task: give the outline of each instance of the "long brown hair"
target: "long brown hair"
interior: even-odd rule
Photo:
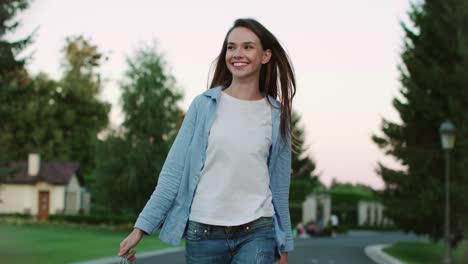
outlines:
[[[227,50],[227,43],[228,37],[232,30],[238,27],[244,27],[250,30],[256,34],[260,41],[264,50],[271,49],[272,55],[268,63],[262,65],[260,70],[259,87],[260,92],[279,100],[281,104],[281,117],[280,126],[281,136],[284,141],[288,143],[287,137],[290,133],[292,100],[295,95],[296,89],[295,77],[293,67],[289,57],[275,36],[259,22],[253,19],[248,18],[246,19],[237,19],[227,33],[225,37],[221,51],[215,61],[215,69],[212,81],[210,87],[211,88],[221,85],[228,86],[232,83],[232,75],[227,67],[225,58]],[[267,100],[272,107],[274,107],[269,100]]]

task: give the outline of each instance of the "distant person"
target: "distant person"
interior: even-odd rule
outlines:
[[[315,221],[312,220],[307,223],[307,228],[306,230],[308,235],[311,236],[316,236],[318,235],[317,228]]]
[[[316,224],[316,230],[317,234],[322,235],[322,233],[324,229],[324,222],[322,218],[320,216]]]
[[[164,221],[160,236],[160,240],[177,246],[182,238],[186,238],[185,249],[187,263],[269,263],[288,263],[288,252],[294,249],[288,202],[291,170],[291,142],[290,129],[292,100],[295,94],[295,78],[290,59],[276,37],[261,24],[254,19],[237,19],[226,35],[215,68],[210,88],[193,100],[161,171],[156,188],[138,218],[131,234],[121,242],[118,255],[132,260],[136,259],[134,248],[144,235],[153,234]],[[193,51],[190,41],[207,41],[199,38],[187,40],[187,49]]]
[[[331,232],[332,237],[336,237],[337,232],[339,223],[339,220],[337,215],[333,214],[334,215],[331,215],[330,221],[332,230],[332,234]]]
[[[304,226],[302,223],[298,223],[297,225],[297,229],[298,237],[301,238],[307,238],[308,236],[308,235]]]

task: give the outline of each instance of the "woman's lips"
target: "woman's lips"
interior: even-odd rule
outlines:
[[[240,70],[244,68],[249,64],[245,62],[235,62],[230,64],[237,70]]]

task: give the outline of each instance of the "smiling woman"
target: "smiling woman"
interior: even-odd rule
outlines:
[[[215,71],[210,89],[196,97],[190,107],[162,169],[156,189],[138,218],[133,232],[121,242],[119,255],[134,261],[136,252],[131,250],[142,238],[143,234],[151,235],[164,222],[160,235],[161,240],[177,246],[182,237],[186,237],[186,263],[248,263],[271,264],[279,260],[281,264],[288,263],[288,252],[294,249],[288,203],[291,169],[291,141],[290,130],[291,106],[295,91],[295,78],[289,58],[274,35],[254,19],[238,19],[227,33],[220,53],[217,59]]]

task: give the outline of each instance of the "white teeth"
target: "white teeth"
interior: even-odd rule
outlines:
[[[246,65],[246,63],[233,63],[234,66],[242,66]]]

